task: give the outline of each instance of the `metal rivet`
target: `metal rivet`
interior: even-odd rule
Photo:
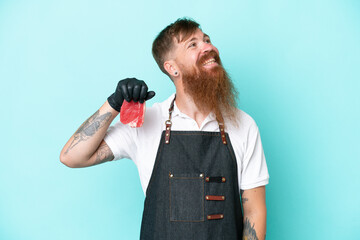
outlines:
[[[221,218],[223,218],[223,215],[220,215]]]
[[[226,144],[226,141],[223,141],[224,144]]]
[[[169,136],[169,134],[166,134],[166,136]]]
[[[224,176],[222,179],[222,182],[225,182],[226,180]]]
[[[169,130],[171,128],[167,127],[166,130]]]
[[[222,135],[222,137],[225,137],[225,135]]]
[[[173,174],[170,174],[171,179],[173,176]]]
[[[207,201],[209,198],[207,195],[206,197]]]
[[[211,219],[211,216],[207,216],[208,219]]]
[[[226,197],[222,196],[222,199],[225,200],[225,198]]]
[[[209,182],[209,177],[206,177],[206,181]]]
[[[203,178],[203,174],[201,172],[200,177]]]
[[[166,139],[166,143],[169,143],[168,139],[167,141]]]

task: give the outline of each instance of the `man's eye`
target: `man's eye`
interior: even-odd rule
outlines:
[[[196,47],[196,43],[194,42],[190,44],[189,47],[189,48],[192,47]]]
[[[206,39],[205,42],[207,43],[211,43],[210,39]]]

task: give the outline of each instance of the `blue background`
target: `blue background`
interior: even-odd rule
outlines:
[[[268,226],[267,239],[359,239],[360,231],[359,155],[360,85],[360,2],[355,0],[251,1],[117,1],[113,0],[97,1],[47,1],[43,0],[21,1],[0,0],[0,47],[1,111],[0,210],[0,239],[13,240],[138,239],[144,198],[135,165],[128,159],[82,169],[70,169],[60,163],[59,156],[62,147],[79,125],[100,107],[114,90],[118,80],[133,76],[145,80],[158,95],[147,105],[166,99],[174,90],[170,80],[159,70],[151,55],[151,44],[158,32],[179,17],[188,16],[198,21],[220,51],[223,62],[240,92],[239,106],[253,117],[259,126],[270,174],[270,183],[267,187]]]

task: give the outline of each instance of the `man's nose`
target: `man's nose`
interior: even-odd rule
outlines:
[[[214,47],[211,43],[203,42],[202,47],[202,52],[204,53],[209,52],[214,49]]]

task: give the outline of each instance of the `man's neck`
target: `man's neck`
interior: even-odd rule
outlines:
[[[201,112],[196,105],[193,100],[193,98],[182,91],[177,90],[176,93],[176,104],[179,110],[191,118],[195,120],[199,128],[204,120],[208,116],[209,112]]]

